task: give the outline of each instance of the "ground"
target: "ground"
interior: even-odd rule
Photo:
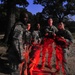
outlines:
[[[0,75],[9,75],[11,71],[9,67],[7,56],[7,53],[6,52],[8,47],[4,44],[0,42]],[[68,66],[70,70],[70,75],[75,75],[75,42],[70,48],[68,52]],[[40,58],[39,67],[37,68],[33,71],[33,75],[51,75],[51,71],[52,73],[55,72],[55,68],[51,68],[53,69],[51,70],[46,66],[44,70],[41,70],[40,68],[41,64],[41,60]],[[61,70],[60,73],[55,74],[57,75],[62,75],[61,72]],[[55,54],[55,52],[53,52],[53,57]],[[14,75],[18,75],[16,72]],[[52,64],[54,66],[53,64],[55,64],[53,61]],[[53,58],[53,60],[54,60],[54,59]]]

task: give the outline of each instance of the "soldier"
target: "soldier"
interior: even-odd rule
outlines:
[[[40,43],[40,42],[42,38],[40,28],[40,24],[38,23],[32,33],[32,37],[34,41],[35,43],[36,41],[36,44]]]
[[[56,42],[56,68],[58,72],[60,69],[59,64],[59,60],[62,66],[62,69],[63,75],[69,75],[69,70],[67,64],[67,51],[69,48],[69,47],[73,42],[73,37],[70,31],[66,29],[65,29],[63,21],[62,23],[61,21],[58,25],[57,39]]]
[[[9,38],[12,33],[11,39],[12,37],[12,40],[10,40],[11,42],[7,52],[8,52],[8,56],[9,62],[12,66],[12,64],[16,65],[16,66],[14,69],[14,67],[13,65],[13,70],[15,70],[15,69],[16,68],[17,71],[18,67],[19,63],[20,65],[20,62],[21,64],[24,58],[22,55],[22,53],[24,50],[23,44],[24,44],[23,34],[26,28],[26,26],[28,19],[28,14],[24,12],[21,12],[20,14],[20,18],[18,22],[16,22],[14,26],[13,25],[12,30],[9,36]],[[28,73],[24,74],[27,75],[27,74]],[[26,70],[26,65],[25,68]]]
[[[23,34],[23,43],[24,51],[22,52],[24,59],[21,65],[19,66],[21,66],[20,75],[24,74],[23,73],[23,71],[25,75],[26,75],[26,69],[23,69],[26,67],[27,68],[28,61],[29,55],[29,53],[31,49],[31,42],[32,38],[30,28],[31,30],[31,23],[28,22],[25,30]]]
[[[48,66],[51,70],[52,66],[51,68],[51,60],[52,56],[53,48],[54,37],[56,36],[56,32],[59,30],[53,25],[53,19],[52,18],[48,18],[48,25],[45,30],[44,44],[43,46],[42,53],[42,70],[45,66],[45,62],[46,62],[45,58],[47,57],[45,57],[47,50],[48,52]]]
[[[30,54],[30,60],[29,69],[30,75],[34,75],[32,74],[32,70],[37,68],[38,67],[39,59],[40,61],[40,56],[41,44],[40,46],[41,42],[41,39],[39,27],[41,26],[38,27],[38,24],[35,30],[33,30],[32,35],[32,46],[33,44]]]

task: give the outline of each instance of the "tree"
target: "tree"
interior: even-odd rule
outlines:
[[[75,0],[34,0],[34,4],[39,4],[43,6],[44,7],[42,12],[42,16],[43,14],[44,18],[48,18],[50,16],[54,17],[52,18],[57,18],[58,20],[62,20],[67,16],[70,14],[73,15],[75,14]]]
[[[28,4],[27,0],[0,0],[2,3],[3,1],[4,9],[5,9],[7,14],[7,19],[6,17],[7,23],[6,22],[7,28],[7,30],[6,30],[4,38],[3,37],[4,42],[7,42],[8,41],[8,37],[12,26],[14,25],[15,19],[16,6],[16,4],[23,5],[24,9],[27,5],[28,7],[29,2]]]

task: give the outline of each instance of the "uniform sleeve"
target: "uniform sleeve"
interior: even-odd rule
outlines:
[[[67,29],[68,37],[69,41],[73,43],[74,39],[71,32],[68,30]]]
[[[45,30],[45,35],[47,32],[50,36],[52,33],[53,32],[54,32],[52,28],[48,26],[47,26]]]
[[[57,27],[54,26],[55,33],[59,32],[58,31]]]
[[[21,31],[20,26],[17,25],[14,30],[13,34],[13,38],[16,39],[18,39],[21,33]]]

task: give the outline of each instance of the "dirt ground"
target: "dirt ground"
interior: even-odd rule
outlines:
[[[0,75],[9,75],[11,71],[9,67],[7,56],[6,52],[8,48],[6,45],[0,42]],[[75,75],[75,42],[70,48],[68,52],[68,66],[70,70],[70,75]],[[51,75],[50,71],[46,66],[44,70],[45,71],[47,72],[40,71],[39,68],[37,72],[36,73],[34,69],[34,75]],[[56,74],[58,75],[62,75],[61,72],[60,74]],[[41,63],[41,59],[40,61],[39,65]],[[16,75],[18,74],[13,74]],[[55,54],[55,53],[54,52],[54,54]],[[53,61],[53,63],[54,63],[54,62]]]

